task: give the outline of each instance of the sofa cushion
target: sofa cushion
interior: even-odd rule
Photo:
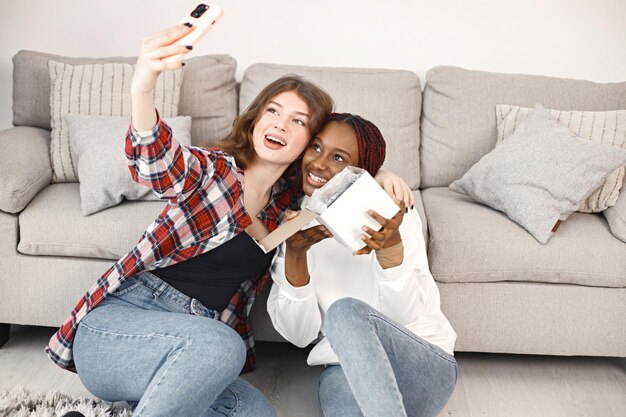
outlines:
[[[419,78],[414,72],[398,70],[294,66],[271,64],[254,64],[247,69],[241,83],[239,109],[240,113],[247,107],[258,93],[268,84],[283,75],[293,73],[300,75],[324,88],[334,98],[337,112],[347,112],[360,115],[376,124],[386,139],[387,151],[385,166],[404,178],[412,189],[419,188],[419,117],[421,110],[421,91]]]
[[[621,110],[598,112],[545,109],[549,116],[562,126],[584,139],[626,150],[626,110]],[[617,201],[623,180],[625,170],[623,166],[610,173],[602,185],[583,201],[577,211],[582,212],[601,212],[614,205]],[[531,109],[526,107],[503,105],[496,105],[497,129],[497,143],[499,144],[513,133],[527,117]]]
[[[2,150],[0,154],[0,210],[11,213],[16,213],[22,210],[40,190],[50,183],[52,175],[49,154],[50,131],[29,127],[17,127],[0,131],[0,146]]]
[[[192,144],[199,146],[209,146],[218,142],[229,132],[237,112],[237,97],[235,76],[236,61],[228,55],[208,55],[189,58],[186,62],[179,103],[178,114],[192,116]],[[22,50],[13,57],[13,125],[18,126],[30,126],[51,129],[50,116],[50,82],[48,72],[48,61],[52,60],[74,65],[111,62],[132,63],[136,61],[136,57],[84,58],[72,58],[38,52]]]
[[[31,255],[46,255],[114,259],[118,259],[134,247],[143,232],[167,205],[163,201],[154,201],[125,202],[119,205],[89,216],[83,216],[81,212],[79,189],[79,183],[61,183],[50,185],[40,192],[19,216],[20,239],[18,249],[20,253]]]
[[[131,112],[131,94],[130,90],[134,69],[134,65],[122,63],[99,63],[79,65],[72,65],[51,60],[48,63],[51,86],[51,157],[53,172],[52,182],[78,182],[77,156],[75,150],[70,145],[68,129],[63,116],[67,114],[74,114],[108,116],[123,116],[130,120]],[[162,72],[159,76],[154,91],[154,104],[162,117],[169,118],[176,116],[178,112],[178,104],[183,70]]]
[[[452,67],[436,67],[428,71],[424,89],[421,128],[421,184],[423,188],[445,186],[459,178],[484,155],[492,150],[496,143],[496,123],[495,106],[502,103],[530,107],[539,102],[547,108],[567,110],[578,110],[597,111],[626,109],[626,82],[601,84],[587,81],[528,75],[506,74],[475,71]]]
[[[129,119],[124,117],[112,117],[74,114],[65,114],[64,118],[69,132],[71,146],[77,155],[77,171],[80,177],[80,195],[81,207],[83,215],[89,215],[118,204],[124,199],[129,200],[158,200],[149,187],[138,183],[132,179],[124,149],[124,137],[129,125]],[[190,131],[191,119],[188,115],[164,120],[172,130],[174,136],[178,142],[184,145],[190,145]]]
[[[436,280],[443,282],[483,282],[518,281],[572,284],[603,287],[626,287],[626,244],[612,236],[603,215],[593,214],[573,213],[547,245],[541,245],[521,227],[507,218],[505,214],[473,201],[470,197],[456,193],[446,188],[435,187],[423,190],[422,195],[428,224],[429,236],[428,256],[432,273]]]
[[[513,220],[525,228],[540,242],[544,244],[551,238],[561,222],[566,220],[594,190],[602,185],[607,175],[617,168],[626,164],[626,151],[616,147],[600,144],[581,138],[552,119],[541,105],[537,104],[512,135],[473,166],[462,178],[449,185],[451,190],[469,195],[480,202],[505,213]]]

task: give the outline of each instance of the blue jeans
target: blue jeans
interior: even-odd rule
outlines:
[[[126,280],[115,293],[109,295],[79,323],[74,343],[74,357],[79,377],[87,389],[95,396],[108,401],[127,401],[134,410],[133,416],[141,417],[172,416],[198,417],[215,416],[276,416],[274,408],[264,395],[244,380],[238,377],[246,358],[246,350],[242,339],[232,328],[218,320],[219,314],[175,289],[148,271]]]
[[[440,412],[453,392],[457,377],[457,363],[453,356],[422,339],[362,301],[350,298],[343,298],[332,304],[326,314],[326,335],[339,359],[340,365],[328,366],[319,379],[319,397],[323,417],[340,417],[363,416],[368,417],[391,416],[396,417],[405,416],[434,417]]]

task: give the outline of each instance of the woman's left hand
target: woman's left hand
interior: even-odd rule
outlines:
[[[394,246],[402,241],[399,229],[406,211],[406,207],[404,202],[395,198],[393,199],[400,208],[399,212],[394,215],[391,219],[387,219],[376,212],[372,210],[368,211],[369,215],[383,227],[378,232],[364,225],[361,229],[365,232],[360,238],[365,242],[366,246],[358,251],[353,252],[354,255],[370,254],[373,250],[377,251],[383,248]]]

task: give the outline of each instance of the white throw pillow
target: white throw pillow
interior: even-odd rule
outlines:
[[[135,65],[119,63],[72,65],[50,60],[48,65],[51,87],[50,93],[51,123],[52,130],[50,151],[53,174],[52,182],[77,182],[79,177],[76,165],[76,153],[71,150],[67,128],[63,120],[63,115],[68,113],[75,114],[111,116],[130,116],[131,112],[130,88]],[[163,72],[159,77],[154,93],[155,105],[163,118],[175,117],[178,113],[178,105],[182,80],[182,70]]]
[[[118,204],[124,199],[130,200],[147,199],[157,199],[148,188],[135,182],[132,178],[126,161],[125,150],[125,136],[129,126],[130,119],[126,117],[114,117],[72,114],[67,114],[63,117],[67,126],[72,147],[77,153],[77,169],[80,179],[80,193],[82,214],[88,215]],[[172,129],[174,138],[183,145],[190,145],[191,116],[181,116],[170,119],[164,119]]]
[[[461,179],[450,184],[449,188],[453,191],[469,195],[477,201],[503,212],[511,219],[529,231],[543,245],[552,237],[560,223],[579,207],[580,203],[602,184],[609,173],[618,167],[626,164],[626,151],[580,138],[548,116],[544,108],[537,104],[511,136],[489,153],[481,158]]]
[[[594,142],[617,147],[621,149],[626,149],[626,110],[598,111],[574,111],[545,109],[549,116],[581,138],[590,140]],[[577,211],[586,213],[601,212],[616,204],[623,181],[625,170],[623,166],[611,172],[603,184],[581,203]],[[505,105],[496,105],[497,131],[497,143],[499,144],[513,133],[517,127],[527,116],[531,109],[524,107]]]

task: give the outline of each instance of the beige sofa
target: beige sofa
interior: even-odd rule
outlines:
[[[441,291],[442,307],[458,334],[457,351],[563,355],[626,356],[626,244],[612,236],[603,215],[574,213],[545,246],[504,215],[446,188],[496,145],[495,104],[531,106],[537,101],[549,108],[591,110],[626,109],[626,83],[605,84],[537,76],[487,73],[451,67],[437,67],[428,72],[423,92],[419,77],[410,71],[375,69],[345,69],[256,64],[247,69],[237,89],[234,59],[225,55],[190,58],[183,79],[178,114],[193,116],[192,144],[205,146],[216,143],[228,130],[238,110],[243,109],[265,84],[284,73],[296,72],[322,85],[335,97],[337,110],[358,113],[376,122],[388,140],[387,167],[402,175],[415,191],[416,204],[425,226],[431,269]],[[112,262],[133,246],[141,232],[161,210],[164,203],[151,201],[127,202],[89,216],[81,215],[78,183],[51,183],[49,85],[47,59],[79,64],[95,60],[58,57],[24,50],[14,57],[13,128],[0,132],[0,324],[0,339],[6,341],[9,323],[58,327],[81,295]],[[252,309],[256,340],[282,340],[271,326],[262,296]],[[133,62],[133,58],[111,58],[106,61]]]

